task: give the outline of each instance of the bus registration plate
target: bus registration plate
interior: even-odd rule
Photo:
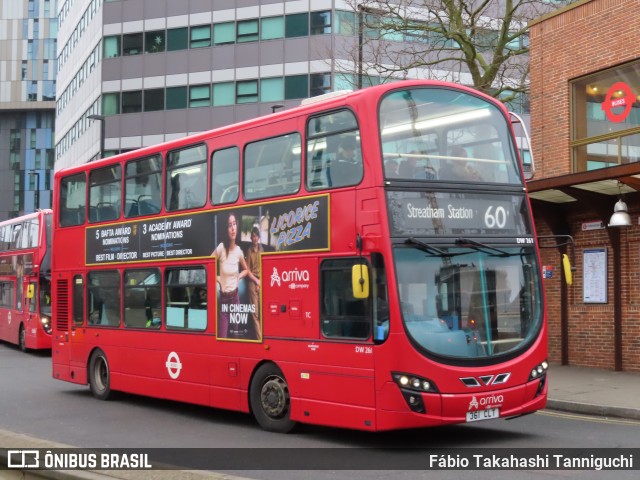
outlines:
[[[472,422],[499,418],[499,408],[491,408],[489,409],[466,412],[466,422]]]

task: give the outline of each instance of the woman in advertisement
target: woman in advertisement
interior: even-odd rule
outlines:
[[[218,338],[246,338],[248,333],[248,312],[240,302],[238,290],[239,281],[246,276],[250,277],[252,281],[259,282],[248,269],[242,249],[237,244],[238,227],[235,213],[228,214],[226,236],[225,240],[218,245],[211,255],[218,259],[218,281],[221,291],[218,312],[217,334]]]

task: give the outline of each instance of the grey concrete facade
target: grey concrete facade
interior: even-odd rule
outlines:
[[[54,157],[55,77],[56,65],[56,0],[0,0],[0,221],[51,206],[51,192]]]
[[[337,7],[347,8],[341,1],[327,0],[266,1],[262,0],[223,1],[213,0],[193,0],[189,2],[175,2],[167,0],[131,0],[125,1],[87,0],[69,0],[60,2],[59,55],[56,150],[56,169],[84,163],[99,157],[101,121],[88,119],[91,114],[105,116],[105,150],[107,155],[156,143],[270,113],[274,104],[293,106],[311,94],[312,85],[323,81],[329,85],[333,66],[334,34],[312,34],[313,12],[334,12]],[[186,89],[188,104],[181,108],[166,108],[149,112],[146,103],[123,113],[124,97],[130,95],[146,97],[149,90],[164,91],[165,105],[171,93]],[[271,79],[280,90],[278,94],[265,95],[263,90],[247,103],[217,97],[216,89],[220,83],[235,93],[244,86],[264,89],[262,79]],[[251,27],[262,22],[264,18],[279,24],[283,30],[272,38],[244,42],[239,40],[241,24]],[[145,51],[127,55],[124,43],[137,36],[145,38],[156,31],[164,44],[159,52],[150,52],[145,41]],[[236,39],[231,43],[216,45],[215,40],[219,24],[232,25]],[[194,49],[194,30],[204,26],[211,27],[209,45]],[[193,87],[209,87],[208,105],[196,108],[193,97]],[[306,35],[285,33],[286,23],[298,19],[308,22]],[[182,31],[188,36],[186,48],[172,49],[170,35]],[[117,113],[105,111],[105,102],[116,97],[121,110]],[[121,42],[117,55],[104,54],[113,38]],[[287,89],[295,90],[295,82],[305,83],[304,94],[289,93]],[[73,43],[83,19],[89,18],[78,40]],[[66,8],[68,2],[73,2],[73,8]]]

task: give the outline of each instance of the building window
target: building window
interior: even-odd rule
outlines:
[[[235,102],[235,93],[234,89],[235,87],[233,82],[225,82],[223,83],[219,83],[213,84],[213,106],[224,106],[233,105]]]
[[[161,89],[154,89],[144,90],[144,112],[153,111],[158,111],[164,109],[164,89],[160,88]]]
[[[309,13],[301,13],[299,14],[286,15],[285,20],[285,34],[286,38],[300,37],[309,36]]]
[[[142,111],[142,91],[132,91],[128,92],[122,92],[122,113],[134,113]]]
[[[206,107],[210,106],[210,89],[211,89],[210,85],[197,85],[189,87],[189,107],[192,108],[202,107]]]
[[[11,129],[10,132],[10,152],[13,153],[20,152],[21,148],[21,130],[19,129]]]
[[[285,99],[292,99],[307,98],[309,94],[308,75],[296,75],[285,77]]]
[[[188,31],[187,27],[171,29],[167,30],[167,50],[170,51],[184,50],[188,48]]]
[[[235,43],[235,35],[236,31],[234,22],[228,22],[224,23],[214,24],[214,46],[222,45],[231,44]]]
[[[279,16],[277,17],[269,17],[261,19],[261,27],[260,36],[261,40],[267,40],[283,38],[285,29],[284,24],[284,17]]]
[[[114,93],[105,93],[103,96],[103,100],[102,109],[103,115],[115,115],[120,113],[120,95],[119,91]]]
[[[121,55],[120,50],[120,36],[108,36],[110,37],[105,37],[103,42],[104,50],[103,54],[104,58],[110,58],[117,57]]]
[[[259,37],[259,26],[258,19],[254,19],[250,20],[240,21],[237,24],[237,42],[240,43],[253,42],[258,41]]]
[[[55,101],[55,87],[56,81],[47,80],[42,82],[43,91],[42,94],[42,101]]]
[[[325,11],[323,12],[310,12],[311,30],[311,34],[314,35],[330,34],[332,30],[331,19],[331,11]]]
[[[191,27],[190,36],[190,48],[196,48],[211,47],[211,27],[212,26],[208,25],[201,26]]]
[[[145,53],[157,53],[165,51],[165,33],[162,29],[158,31],[145,32]]]
[[[133,34],[129,34],[123,35],[123,39],[122,43],[123,47],[123,55],[138,55],[142,53],[143,49],[143,37],[142,33],[137,33]]]
[[[238,104],[245,103],[254,103],[258,101],[258,81],[256,80],[237,82],[236,87],[236,101]]]
[[[28,40],[27,47],[28,45],[27,54],[27,59],[32,60],[36,59],[37,57],[37,41],[35,44],[33,40]]]
[[[178,87],[168,87],[166,90],[166,109],[170,110],[175,109],[180,109],[187,108],[187,86],[180,86]]]
[[[276,77],[274,78],[265,78],[261,80],[260,85],[260,101],[263,102],[282,101],[284,98],[284,77]]]
[[[36,81],[32,81],[27,84],[28,87],[27,98],[28,101],[37,101],[38,82]]]
[[[581,78],[572,82],[572,148],[574,171],[580,172],[615,166],[640,161],[640,136],[636,133],[640,125],[640,104],[635,96],[640,89],[640,61],[634,62]]]
[[[331,76],[328,72],[323,74],[311,74],[310,77],[310,95],[311,97],[320,95],[325,94],[331,91]]]

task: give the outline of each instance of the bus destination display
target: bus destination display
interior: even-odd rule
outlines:
[[[387,195],[391,233],[394,236],[469,235],[489,235],[494,234],[520,236],[532,235],[532,227],[527,221],[528,216],[522,214],[526,211],[525,197],[520,195],[483,194],[458,192],[454,193],[442,192],[411,192],[389,191]]]

